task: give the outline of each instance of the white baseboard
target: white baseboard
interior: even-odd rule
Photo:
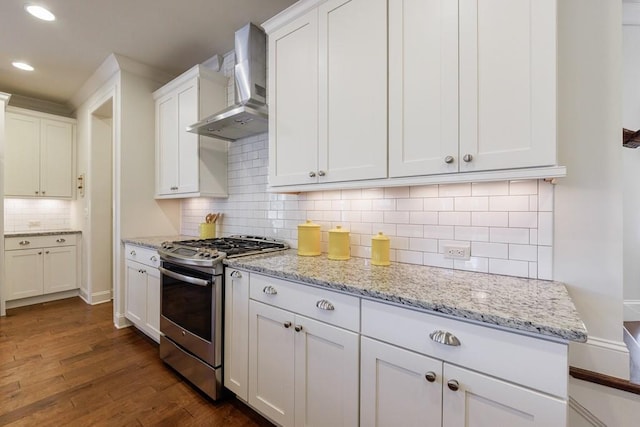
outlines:
[[[596,337],[589,337],[587,343],[579,343],[571,342],[569,346],[569,362],[571,366],[623,379],[628,380],[630,375],[629,362],[629,353],[625,343],[622,341],[614,341],[603,339]]]
[[[127,327],[132,326],[132,323],[127,319],[123,313],[115,313],[114,316],[114,325],[117,329],[121,329]]]
[[[20,307],[48,302],[79,296],[79,290],[77,289],[67,291],[59,292],[52,294],[41,295],[37,296],[20,299],[18,300],[6,301],[6,308],[8,309]]]
[[[624,302],[623,321],[640,321],[640,300],[625,300]]]
[[[579,426],[586,425],[596,427],[607,427],[605,423],[600,420],[586,408],[579,403],[572,397],[570,395],[569,400],[569,427]]]
[[[90,303],[91,305],[95,305],[108,302],[112,300],[112,293],[109,289],[109,291],[104,291],[92,293],[91,297],[91,301]]]

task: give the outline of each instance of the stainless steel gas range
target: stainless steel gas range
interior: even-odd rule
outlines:
[[[225,238],[199,239],[170,242],[164,242],[158,252],[161,259],[161,281],[160,356],[164,362],[173,368],[211,398],[215,400],[220,397],[222,388],[222,376],[223,290],[223,259],[257,254],[267,252],[284,250],[290,247],[284,242],[264,237],[250,236],[233,236]]]

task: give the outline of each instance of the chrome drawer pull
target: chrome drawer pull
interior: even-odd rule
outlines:
[[[150,261],[155,262],[158,260],[156,256],[154,255],[150,257]]]
[[[453,391],[458,391],[459,389],[459,383],[457,380],[451,379],[453,380],[449,380],[447,383],[448,388]]]
[[[437,377],[436,373],[432,371],[430,371],[425,374],[425,378],[428,382],[432,382],[436,381]]]
[[[135,250],[132,250],[130,253],[131,256],[135,256],[136,254]]]
[[[235,270],[231,272],[230,276],[236,278],[242,278],[242,273],[241,275],[240,271]]]
[[[458,338],[454,335],[452,333],[440,330],[437,330],[428,335],[432,340],[438,343],[450,346],[460,346],[461,344]]]
[[[277,293],[277,291],[273,286],[269,285],[267,286],[265,286],[263,290],[263,293],[270,295],[276,295]]]
[[[23,240],[19,242],[19,245],[23,246],[31,244],[29,243],[31,242],[27,240]]]
[[[327,300],[326,299],[322,299],[318,301],[317,300],[316,307],[323,310],[331,311],[336,309],[335,308],[333,304]]]
[[[55,241],[58,243],[62,243],[66,242],[66,239],[62,238],[60,238]]]

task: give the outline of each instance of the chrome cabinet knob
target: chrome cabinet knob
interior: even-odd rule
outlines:
[[[55,241],[58,243],[62,243],[66,242],[66,239],[62,238],[60,238]]]
[[[136,254],[135,250],[132,250],[130,253],[131,256],[135,256]]]
[[[438,343],[450,346],[459,346],[462,344],[457,337],[451,333],[446,331],[440,330],[436,330],[429,334],[429,337],[434,341]]]
[[[158,260],[156,256],[154,255],[150,257],[150,261],[155,262]]]
[[[303,327],[300,325],[296,325],[294,328],[296,332],[298,332],[302,331]]]
[[[19,245],[23,246],[31,244],[29,243],[31,242],[27,240],[23,240],[19,242]]]
[[[430,371],[425,374],[425,379],[429,382],[433,382],[436,380],[437,376],[435,372],[431,371]]]
[[[465,154],[463,157],[464,162],[468,162],[467,163],[472,161],[473,160],[473,156],[470,154]]]
[[[459,389],[459,384],[457,380],[452,380],[454,379],[450,380],[447,383],[448,388],[453,391],[458,391]]]
[[[42,195],[45,195],[47,193],[44,191],[42,191]]]
[[[290,328],[292,324],[292,322],[288,321],[287,321],[282,325],[286,328]]]
[[[51,252],[47,250],[46,252],[45,250],[45,254],[49,254]]]
[[[309,172],[309,177],[313,178],[314,176],[315,178],[316,174],[314,171],[310,171],[312,172]]]
[[[39,191],[35,191],[35,194],[38,195],[39,193]]]
[[[320,170],[318,173],[319,177],[320,175],[321,177],[326,175],[325,171]]]
[[[444,163],[450,164],[454,162],[454,157],[452,156],[446,156],[444,160],[446,162]]]
[[[242,278],[242,275],[240,271],[236,270],[235,270],[231,272],[230,276],[236,278]]]

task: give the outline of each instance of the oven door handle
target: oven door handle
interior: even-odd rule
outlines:
[[[195,285],[202,286],[206,287],[211,285],[211,282],[206,280],[192,277],[180,274],[164,268],[159,266],[159,271],[163,274],[169,277]]]

